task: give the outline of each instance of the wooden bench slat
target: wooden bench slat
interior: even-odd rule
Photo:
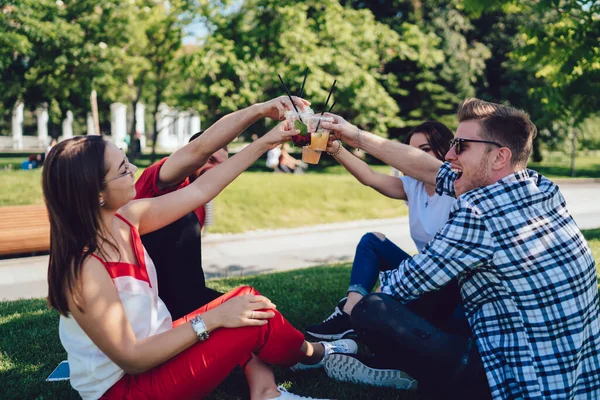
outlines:
[[[45,251],[49,250],[50,229],[47,210],[45,205],[29,205],[25,206],[6,206],[0,207],[0,255],[12,255]]]

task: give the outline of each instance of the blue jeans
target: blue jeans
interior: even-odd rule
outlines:
[[[370,293],[381,271],[392,270],[397,268],[401,262],[411,256],[386,238],[382,240],[373,233],[367,233],[361,239],[357,247],[351,273],[350,284],[348,292],[356,292],[366,296]],[[425,318],[439,327],[451,333],[462,333],[470,331],[466,318],[462,309],[458,285],[456,280],[453,280],[439,290],[425,293],[415,300],[411,301],[406,304],[409,309]]]
[[[371,292],[378,278],[380,271],[391,270],[397,268],[402,261],[410,257],[410,255],[402,250],[392,242],[386,238],[382,240],[373,233],[367,233],[361,239],[357,247],[351,274],[349,292],[356,292],[366,296]]]

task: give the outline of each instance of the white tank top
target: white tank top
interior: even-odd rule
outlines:
[[[116,215],[130,226],[135,253],[139,266],[120,262],[106,262],[96,257],[104,264],[112,279],[116,288],[128,319],[137,339],[140,340],[172,329],[172,321],[171,316],[162,300],[158,296],[158,287],[155,266],[142,244],[137,229],[121,216]],[[119,380],[125,375],[124,371],[107,357],[91,340],[72,317],[65,317],[61,315],[59,323],[59,335],[61,343],[67,352],[70,369],[70,381],[73,388],[78,391],[83,399],[98,399]]]
[[[409,176],[400,176],[407,198],[407,202],[409,210],[409,215],[410,235],[420,253],[425,246],[447,222],[449,218],[450,211],[456,202],[456,199],[445,195],[439,195],[435,192],[433,196],[428,195],[426,189],[425,184]]]

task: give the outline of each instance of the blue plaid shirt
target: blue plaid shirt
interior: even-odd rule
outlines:
[[[411,300],[426,292],[438,289],[458,277],[465,312],[477,343],[493,399],[600,399],[600,338],[599,299],[595,263],[588,245],[566,207],[565,200],[554,183],[532,170],[523,170],[507,176],[494,184],[470,191],[460,196],[451,211],[449,221],[419,254],[401,263],[397,269],[381,273],[382,291],[404,301]],[[455,196],[454,183],[456,175],[445,162],[438,173],[437,192]]]

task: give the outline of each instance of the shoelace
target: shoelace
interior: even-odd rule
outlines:
[[[342,315],[342,311],[337,307],[336,307],[334,312],[326,319],[322,322],[324,323],[329,321],[336,317],[336,316],[341,315]]]
[[[333,342],[321,342],[323,345],[325,350],[324,353],[324,357],[325,357],[333,353],[347,353],[349,349],[349,348],[346,342],[342,341],[335,341]]]
[[[282,393],[289,393],[286,388],[282,386],[278,386],[277,389]],[[294,394],[298,399],[315,400],[317,399],[310,397],[305,397]]]

